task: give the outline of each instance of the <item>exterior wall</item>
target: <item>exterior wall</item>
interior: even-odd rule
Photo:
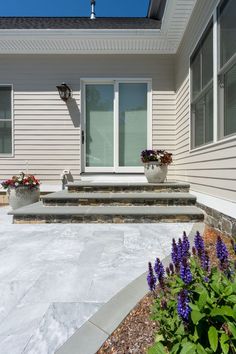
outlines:
[[[153,99],[153,147],[165,148],[173,152],[175,147],[175,104],[173,56],[163,55],[46,55],[1,55],[0,60],[0,70],[1,84],[13,84],[14,95],[13,99],[14,119],[14,156],[9,158],[0,158],[0,180],[11,176],[22,170],[26,170],[26,162],[28,160],[29,172],[36,174],[42,181],[49,183],[58,183],[60,174],[64,168],[70,168],[75,179],[79,177],[80,169],[80,79],[86,77],[103,78],[108,77],[139,78],[143,77],[152,79]],[[69,84],[73,91],[73,100],[67,104],[60,99],[55,86],[63,82]],[[170,169],[170,177],[173,177],[173,173]]]
[[[215,0],[198,0],[189,23],[177,54],[175,66],[176,86],[176,140],[175,165],[176,179],[182,181],[186,181],[191,183],[191,189],[198,192],[208,194],[220,198],[235,202],[236,200],[236,137],[228,141],[222,141],[202,148],[195,151],[189,152],[190,122],[189,95],[190,91],[189,82],[189,58],[210,18],[216,2]]]

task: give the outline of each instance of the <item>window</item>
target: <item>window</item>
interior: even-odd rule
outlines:
[[[228,0],[222,2],[218,9],[219,38],[220,56],[220,63],[218,72],[219,92],[219,99],[220,111],[219,118],[220,122],[219,127],[220,128],[219,135],[220,138],[236,133],[236,0]]]
[[[220,139],[227,137],[235,136],[236,132],[236,0],[221,0],[218,6],[215,7],[213,17],[207,27],[190,59],[191,79],[191,148],[199,147],[211,142],[216,142]],[[213,56],[213,45],[215,55]]]
[[[12,152],[12,98],[12,90],[11,86],[0,86],[0,155],[5,154],[11,154]]]
[[[192,138],[192,147],[197,147],[213,141],[213,37],[212,20],[198,46],[191,58],[191,109],[192,131],[193,131]]]

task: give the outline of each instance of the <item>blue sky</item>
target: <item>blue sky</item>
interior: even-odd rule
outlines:
[[[90,0],[6,0],[8,1],[1,0],[0,12],[0,16],[88,16],[90,13]],[[129,16],[146,17],[149,1],[150,0],[96,0],[96,15],[100,17],[113,16]]]

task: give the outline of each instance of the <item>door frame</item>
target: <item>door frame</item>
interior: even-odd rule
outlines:
[[[152,149],[152,78],[123,78],[117,77],[119,78],[81,78],[80,83],[80,101],[81,123],[80,140],[81,162],[81,172],[104,173],[139,173],[144,171],[142,166],[133,167],[135,166],[119,166],[119,114],[118,110],[119,106],[119,96],[118,91],[119,83],[147,83],[147,149]],[[86,103],[85,96],[86,90],[85,88],[87,84],[114,84],[114,102],[113,106],[114,112],[113,111],[114,123],[114,163],[113,167],[86,167],[86,136],[85,132],[86,128]]]

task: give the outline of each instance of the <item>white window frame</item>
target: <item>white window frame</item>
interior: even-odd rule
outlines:
[[[11,130],[12,142],[11,153],[0,153],[0,157],[1,159],[6,158],[14,157],[14,111],[13,106],[14,108],[13,101],[14,92],[13,89],[13,84],[0,84],[0,87],[10,87],[11,89],[11,120],[1,119],[0,118],[1,123],[2,121],[6,122],[7,121],[11,121]]]
[[[81,134],[80,139],[81,145],[81,172],[106,173],[139,173],[144,171],[142,166],[133,167],[135,166],[127,166],[123,167],[119,166],[119,102],[118,87],[120,83],[147,83],[147,148],[150,149],[152,148],[152,79],[150,78],[85,78],[81,78],[80,82],[81,92],[80,108],[81,114]],[[88,84],[114,84],[114,167],[86,167],[86,136],[85,132],[86,126],[86,122],[85,91],[86,93],[85,86]],[[84,132],[84,145],[82,142],[82,132]]]
[[[190,150],[193,150],[207,146],[214,142],[214,123],[215,125],[214,118],[214,19],[212,15],[203,30],[198,40],[196,45],[189,58],[189,62],[190,88],[190,100],[189,104],[190,112]],[[210,27],[212,27],[213,39],[213,75],[211,80],[202,88],[202,56],[200,53],[200,75],[201,91],[197,94],[195,98],[192,97],[192,70],[191,66],[192,58],[194,54],[199,48],[200,42],[204,42],[205,38],[203,39]],[[209,142],[205,142],[199,146],[195,147],[195,115],[193,109],[192,111],[192,106],[197,104],[198,101],[206,96],[206,94],[211,90],[211,86],[213,90],[213,140]],[[203,120],[204,118],[203,134],[205,140],[205,107],[204,109],[204,115]],[[201,54],[202,49],[200,49]]]
[[[236,140],[236,134],[234,133],[223,137],[222,132],[224,121],[224,110],[222,102],[222,98],[219,97],[220,93],[218,80],[220,61],[220,46],[219,39],[218,16],[218,8],[224,0],[217,0],[213,10],[208,17],[204,27],[196,41],[194,46],[189,56],[189,118],[189,125],[190,129],[189,140],[189,149],[190,153],[199,151],[203,150],[220,145],[223,143],[230,142]],[[213,141],[197,147],[193,147],[192,142],[192,137],[196,134],[193,130],[191,115],[192,115],[191,104],[192,81],[191,72],[191,59],[212,18],[213,18]],[[233,66],[235,58],[235,54],[226,64]],[[221,104],[217,103],[220,98]],[[225,69],[223,67],[221,70]],[[230,68],[228,66],[227,70]]]
[[[218,140],[222,140],[226,138],[235,137],[236,133],[236,132],[234,132],[230,134],[225,135],[224,131],[225,125],[225,115],[224,88],[224,78],[226,73],[235,65],[236,65],[236,52],[221,68],[220,65],[220,54],[221,47],[220,49],[221,44],[219,40],[218,43],[217,67],[217,72],[218,94],[219,109],[218,114],[218,128],[219,128],[217,133],[218,135]],[[217,36],[218,40],[220,37],[220,23],[219,19],[220,17],[219,12],[219,8],[224,2],[224,0],[221,0],[218,5],[216,9],[217,27]]]

